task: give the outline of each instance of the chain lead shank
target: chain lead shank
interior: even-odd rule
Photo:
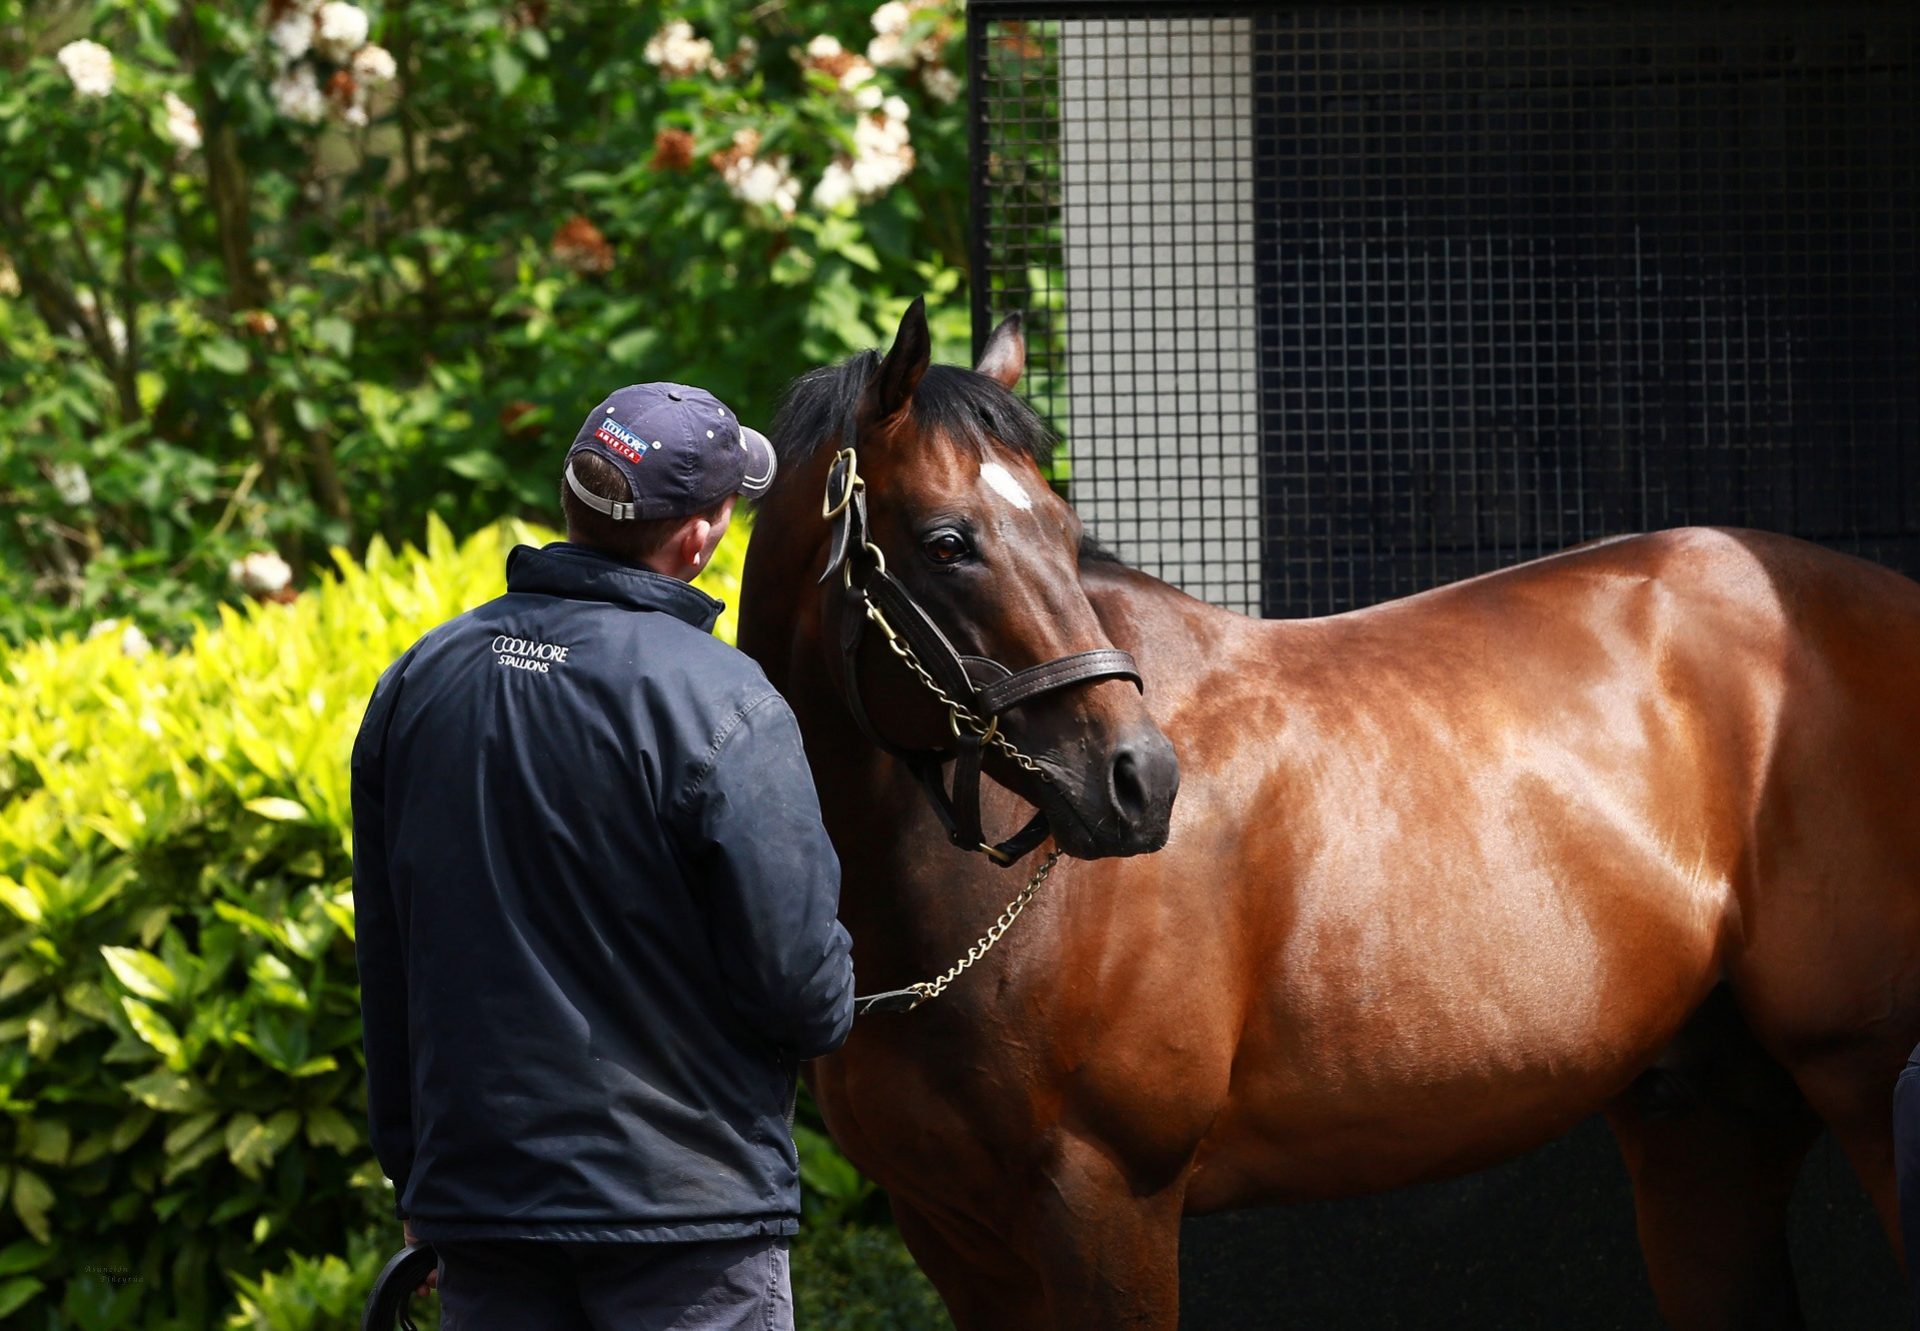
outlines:
[[[1008,904],[987,931],[946,972],[932,979],[915,983],[901,989],[855,999],[855,1013],[860,1016],[869,1011],[892,1011],[909,1012],[943,993],[956,979],[987,955],[1011,927],[1043,885],[1063,852],[1056,847],[1046,857],[1023,888]]]

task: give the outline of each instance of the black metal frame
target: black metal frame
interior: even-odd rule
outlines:
[[[1031,392],[1040,410],[1061,420],[1068,393],[1097,419],[1087,386],[1069,386],[1053,281],[1064,276],[1059,145],[1043,120],[1064,82],[1051,46],[1063,23],[1091,19],[1252,17],[1259,301],[1262,612],[1326,614],[1624,531],[1701,522],[1789,530],[1920,574],[1920,271],[1915,22],[1894,5],[1189,5],[976,0],[969,35],[975,343],[1007,308],[1034,305]],[[1170,505],[1184,520],[1205,508],[1190,492]],[[1136,403],[1112,409],[1150,431]]]

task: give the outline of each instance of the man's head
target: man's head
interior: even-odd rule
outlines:
[[[689,580],[703,568],[727,529],[737,496],[761,497],[771,485],[776,464],[771,446],[764,436],[742,424],[706,390],[673,383],[654,383],[621,388],[595,407],[581,427],[569,451],[560,493],[569,539],[668,575]]]

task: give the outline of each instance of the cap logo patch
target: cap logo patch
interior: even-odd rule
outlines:
[[[594,428],[594,437],[616,453],[630,461],[637,463],[642,460],[648,444],[609,416]]]

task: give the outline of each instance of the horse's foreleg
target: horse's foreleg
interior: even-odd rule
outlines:
[[[1037,1276],[1013,1247],[958,1217],[923,1211],[897,1197],[892,1198],[893,1218],[911,1254],[937,1290],[957,1331],[1046,1331],[1050,1326],[1045,1295]]]
[[[1140,1196],[1118,1163],[1097,1143],[1067,1136],[1050,1166],[1045,1190],[1035,1197],[1028,1226],[1032,1256],[1042,1275],[1050,1325],[1060,1331],[1088,1328],[1172,1331],[1179,1315],[1178,1247],[1184,1185],[1177,1183]]]
[[[1644,1077],[1607,1108],[1634,1186],[1640,1240],[1653,1290],[1664,1318],[1679,1331],[1720,1330],[1803,1327],[1788,1251],[1787,1209],[1801,1164],[1820,1124],[1783,1070],[1766,1058],[1722,997],[1708,1003],[1676,1045],[1677,1060]]]
[[[1896,1257],[1904,1258],[1894,1162],[1893,1090],[1905,1061],[1904,1040],[1863,1041],[1860,1046],[1832,1051],[1794,1066],[1794,1075],[1810,1103],[1833,1133],[1875,1207]]]

